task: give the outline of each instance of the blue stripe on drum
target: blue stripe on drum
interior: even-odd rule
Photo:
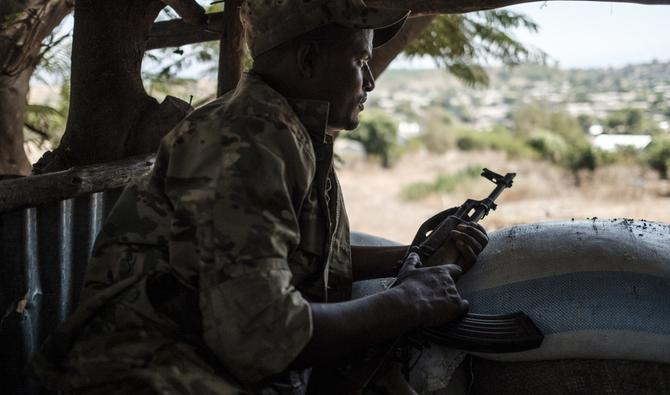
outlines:
[[[525,311],[545,334],[584,330],[627,330],[670,335],[670,279],[636,273],[614,272],[581,272],[525,281],[469,293],[464,291],[462,296],[470,302],[470,311],[485,314],[498,314]]]

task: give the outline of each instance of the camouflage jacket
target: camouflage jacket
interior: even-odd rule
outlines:
[[[151,175],[126,189],[109,216],[95,244],[78,309],[52,337],[37,362],[71,373],[64,387],[75,388],[111,380],[128,374],[134,363],[141,365],[157,350],[177,338],[185,339],[184,329],[172,319],[175,315],[188,322],[193,316],[199,320],[191,341],[201,342],[226,369],[244,383],[255,383],[284,370],[310,340],[312,327],[309,303],[348,300],[352,282],[348,222],[333,165],[332,137],[325,132],[329,103],[286,99],[253,74],[247,74],[235,91],[195,111],[163,139]],[[158,312],[155,303],[173,297],[170,289],[159,289],[158,296],[146,292],[154,279],[167,272],[179,287],[190,290],[195,296],[190,306],[178,300],[171,301],[172,315]],[[56,381],[64,382],[56,372],[40,374]]]

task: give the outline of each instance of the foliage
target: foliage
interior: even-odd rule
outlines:
[[[666,136],[656,136],[645,150],[646,161],[650,167],[658,172],[662,179],[668,179],[668,171],[670,168],[670,137]]]
[[[569,146],[565,139],[559,135],[548,131],[540,131],[536,132],[526,139],[526,144],[536,151],[542,159],[555,163],[559,163],[565,156]]]
[[[148,70],[143,73],[143,78],[168,80],[175,76],[180,72],[195,66],[197,64],[206,65],[200,73],[214,75],[216,72],[219,47],[218,42],[206,42],[204,43],[187,45],[177,48],[166,48],[154,50],[145,53],[145,57],[148,62]]]
[[[358,128],[352,132],[344,134],[344,137],[362,143],[369,157],[378,158],[384,168],[390,167],[400,155],[400,148],[397,143],[398,134],[397,127],[397,122],[383,112],[373,110],[362,114]]]
[[[581,128],[583,133],[588,133],[591,126],[597,123],[593,116],[585,114],[579,114],[576,119],[579,124]]]
[[[459,185],[465,181],[478,178],[482,170],[483,166],[479,165],[472,165],[453,174],[440,174],[432,182],[417,182],[410,185],[403,189],[402,193],[402,197],[407,200],[416,200],[421,199],[431,194],[438,193],[448,193],[454,191]]]
[[[609,114],[605,121],[606,125],[610,132],[617,133],[648,133],[653,131],[657,128],[654,121],[640,108],[624,108]]]
[[[414,41],[404,51],[409,57],[427,55],[433,58],[437,65],[444,68],[469,85],[487,85],[489,81],[488,75],[481,63],[488,59],[497,59],[507,66],[531,62],[544,62],[545,54],[538,50],[529,49],[511,35],[510,29],[523,28],[533,32],[538,31],[538,25],[525,15],[508,10],[493,10],[464,14],[451,14],[441,15]]]
[[[60,89],[58,102],[54,105],[38,104],[27,104],[24,120],[24,140],[32,140],[40,144],[44,141],[50,141],[55,147],[65,130],[69,107],[70,85],[67,79],[62,84]]]
[[[195,74],[199,77],[216,77],[218,69],[218,64],[220,45],[218,41],[205,42],[187,45],[177,48],[165,48],[153,50],[145,53],[145,60],[146,64],[143,68],[143,79],[153,92],[157,92],[166,95],[171,93],[171,84],[182,85],[190,80],[179,76],[181,72],[188,70],[191,75]],[[209,5],[201,1],[203,7],[207,8],[207,13],[223,12],[224,2],[214,2]],[[214,99],[216,95],[216,87],[211,92],[205,95],[199,94],[194,105],[199,105]],[[157,20],[168,20],[180,17],[168,7],[162,10]],[[245,70],[251,67],[251,57],[247,51],[244,66]]]
[[[561,137],[571,143],[580,143],[587,142],[586,135],[579,121],[566,112],[561,110],[548,110],[539,105],[530,105],[522,106],[513,111],[512,118],[514,130],[520,134],[526,136],[543,131],[549,131]]]
[[[63,20],[46,39],[42,43],[39,58],[40,60],[33,75],[34,78],[46,84],[53,82],[61,83],[69,81],[71,51],[72,41],[72,29],[68,27],[71,25],[73,18],[70,16]]]
[[[464,151],[479,150],[492,150],[505,151],[510,157],[519,158],[517,157],[533,158],[537,157],[536,152],[521,139],[508,130],[503,128],[498,128],[491,131],[483,132],[472,130],[460,132],[456,139],[456,144],[459,149]]]
[[[72,35],[72,31],[69,27],[73,21],[71,16],[65,19],[42,43],[40,54],[40,60],[32,76],[33,79],[47,85],[55,85],[60,84],[61,88],[59,94],[57,104],[45,104],[27,103],[24,121],[24,139],[40,142],[47,140],[54,144],[58,141],[65,129],[69,104],[69,81]]]
[[[442,128],[430,127],[418,136],[418,140],[422,146],[426,148],[429,152],[438,154],[446,152],[455,145],[455,139],[453,135]]]
[[[418,142],[426,148],[429,152],[436,153],[442,153],[455,146],[454,128],[452,119],[448,111],[440,107],[432,107],[427,110],[425,115],[420,119],[422,132],[418,137]]]
[[[573,175],[575,175],[575,180],[578,185],[580,181],[578,172],[581,170],[586,170],[591,171],[595,170],[598,165],[597,160],[598,157],[595,149],[588,143],[586,144],[580,144],[570,145],[563,159],[559,164],[572,171]]]

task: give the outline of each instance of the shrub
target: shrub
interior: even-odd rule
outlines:
[[[379,111],[372,111],[361,115],[361,120],[357,129],[352,132],[344,134],[345,137],[362,143],[369,157],[376,157],[380,159],[383,167],[387,168],[391,166],[400,155],[400,148],[397,143],[397,123],[390,117],[384,113]]]
[[[402,197],[407,200],[417,200],[434,193],[448,193],[454,191],[458,185],[465,181],[476,178],[481,174],[483,166],[479,165],[472,165],[453,174],[439,174],[432,182],[419,182],[411,184],[404,189],[402,193]]]
[[[511,157],[528,157],[533,158],[537,157],[534,151],[521,139],[510,132],[508,129],[496,129],[490,132],[480,132],[472,131],[460,133],[456,140],[456,144],[458,148],[464,151],[489,149],[490,150],[500,150],[505,152]]]
[[[670,137],[662,136],[656,136],[645,150],[645,154],[646,160],[650,167],[658,172],[662,179],[668,179],[668,170],[670,167]]]
[[[558,163],[565,157],[568,150],[568,145],[565,140],[559,135],[545,131],[537,132],[530,136],[525,142],[538,153],[541,158],[550,161],[554,163]]]
[[[565,167],[575,172],[582,170],[588,170],[593,171],[597,166],[597,156],[594,149],[588,144],[579,144],[575,145],[571,145],[566,152],[565,156],[561,162]]]
[[[429,152],[441,154],[454,147],[455,143],[454,136],[457,132],[452,123],[451,115],[446,110],[439,108],[431,107],[427,112],[426,116],[422,120],[422,128],[423,132],[418,136],[418,140]]]
[[[441,154],[454,147],[454,138],[452,134],[444,130],[429,129],[425,132],[421,134],[418,138],[420,142],[428,151],[432,153]]]

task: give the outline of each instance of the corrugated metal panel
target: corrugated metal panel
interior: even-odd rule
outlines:
[[[78,300],[88,259],[96,236],[100,230],[104,219],[121,192],[121,187],[131,179],[148,173],[153,163],[152,156],[113,164],[70,170],[56,174],[40,176],[33,184],[31,177],[0,182],[0,393],[27,395],[48,393],[30,381],[26,375],[26,364],[45,339],[71,312]],[[53,185],[70,184],[72,178],[86,178],[86,188],[59,189],[57,193],[49,194]]]
[[[117,198],[123,186],[133,179],[149,173],[154,161],[153,155],[145,155],[116,162],[71,169],[56,173],[0,181],[0,393],[19,394],[45,393],[27,379],[25,369],[30,357],[45,339],[69,314],[78,300],[86,266],[95,238],[101,227],[104,218]]]
[[[0,369],[2,373],[3,393],[32,394],[43,393],[25,377],[25,367],[31,356],[53,329],[69,315],[75,305],[79,295],[87,262],[96,236],[102,226],[103,220],[118,196],[119,190],[95,193],[44,205],[0,214],[0,305],[2,316],[0,324]]]

